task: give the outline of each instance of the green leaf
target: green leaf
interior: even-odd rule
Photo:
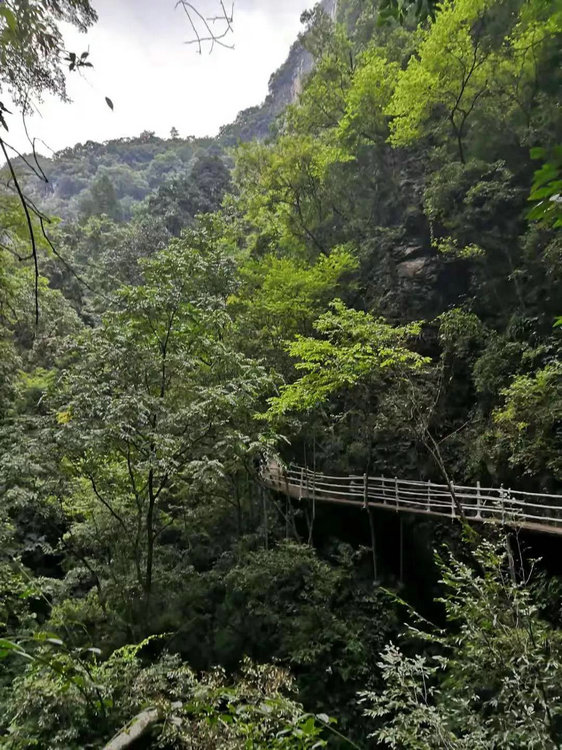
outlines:
[[[4,658],[10,653],[14,651],[21,651],[21,647],[17,644],[10,641],[6,639],[0,639],[0,659]]]
[[[17,19],[15,15],[11,9],[5,6],[0,8],[0,15],[4,16],[7,24],[11,31],[15,32],[18,26]]]

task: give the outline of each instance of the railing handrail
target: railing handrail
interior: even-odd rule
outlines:
[[[261,473],[264,483],[272,488],[293,493],[298,499],[309,498],[321,501],[380,507],[405,512],[423,512],[450,518],[457,517],[456,501],[460,505],[468,520],[508,522],[512,525],[528,526],[541,531],[562,533],[562,495],[514,490],[502,486],[494,488],[476,486],[439,484],[431,481],[404,479],[392,477],[353,474],[347,475],[329,475],[293,464],[286,467],[272,458]],[[553,502],[535,502],[540,499]]]

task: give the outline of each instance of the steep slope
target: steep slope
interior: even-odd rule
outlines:
[[[292,46],[286,61],[270,78],[268,95],[261,105],[249,108],[240,112],[234,122],[224,126],[220,132],[218,140],[225,145],[232,145],[239,141],[250,141],[255,139],[264,140],[270,133],[272,124],[288,105],[295,102],[301,90],[304,79],[313,69],[313,56],[303,47],[300,37]],[[338,6],[338,0],[321,0],[320,7],[332,18],[336,17]]]

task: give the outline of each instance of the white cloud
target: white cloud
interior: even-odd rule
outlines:
[[[171,0],[94,0],[100,22],[85,36],[70,30],[67,41],[68,49],[80,52],[88,48],[95,67],[84,77],[74,74],[69,77],[69,93],[73,102],[67,105],[49,97],[40,107],[40,113],[29,120],[29,131],[55,150],[87,140],[99,141],[138,134],[143,130],[152,130],[164,137],[173,125],[184,135],[215,135],[220,126],[233,120],[240,109],[260,103],[267,93],[267,83],[271,74],[285,59],[290,46],[300,29],[299,15],[313,0],[239,0],[235,5],[234,51],[215,47],[212,54],[197,54],[196,47],[184,44],[192,36],[186,19]],[[218,4],[213,0],[198,0],[203,13],[213,14]],[[24,136],[13,126],[11,134],[18,147],[24,147]],[[110,96],[115,106],[113,113],[105,104],[104,96]]]

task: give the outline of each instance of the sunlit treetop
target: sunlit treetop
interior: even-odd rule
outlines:
[[[391,123],[391,143],[396,146],[406,146],[433,132],[442,136],[447,127],[457,143],[460,160],[464,162],[466,157],[466,139],[475,125],[482,127],[486,116],[489,122],[501,122],[511,113],[518,113],[523,122],[529,120],[543,61],[556,44],[562,29],[562,12],[551,4],[538,1],[521,5],[517,3],[498,4],[492,0],[446,0],[439,8],[434,19],[419,31],[420,42],[406,69],[399,76],[395,92],[386,112],[394,118]]]
[[[388,376],[402,375],[421,370],[429,363],[429,359],[410,349],[408,344],[421,333],[421,322],[413,322],[403,326],[394,327],[381,318],[376,318],[368,313],[348,308],[341,300],[333,300],[328,312],[319,317],[314,326],[317,336],[313,337],[298,336],[288,347],[289,354],[297,360],[294,368],[303,373],[298,380],[282,388],[280,396],[271,399],[269,417],[274,418],[292,411],[305,411],[321,404],[331,396],[367,380],[381,380]]]

